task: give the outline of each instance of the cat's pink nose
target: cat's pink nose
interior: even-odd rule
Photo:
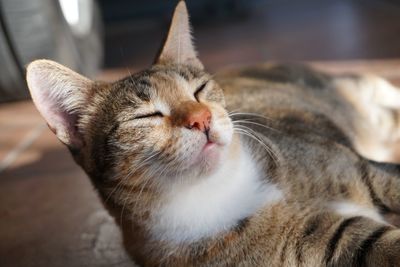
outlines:
[[[209,129],[212,115],[208,107],[201,103],[193,101],[187,101],[180,103],[178,107],[172,110],[171,118],[174,125],[181,127],[184,127],[190,129],[196,129],[205,132]]]
[[[203,109],[198,109],[188,114],[186,119],[185,126],[186,128],[191,129],[195,128],[203,132],[209,129],[210,125],[211,118],[211,114],[208,108],[201,108]]]

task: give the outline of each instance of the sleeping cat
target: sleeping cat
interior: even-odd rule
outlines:
[[[400,266],[400,230],[395,226],[400,207],[400,170],[398,165],[378,162],[398,162],[400,90],[381,78],[369,75],[329,75],[300,66],[259,66],[230,71],[214,76],[207,73],[197,57],[191,39],[186,4],[182,1],[177,5],[166,41],[156,61],[150,68],[113,83],[94,82],[52,61],[39,59],[28,66],[27,80],[34,103],[58,138],[69,148],[75,160],[88,173],[104,204],[121,228],[126,249],[140,266]]]

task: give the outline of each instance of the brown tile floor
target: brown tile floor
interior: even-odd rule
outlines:
[[[0,266],[5,267],[50,266],[54,267],[95,266],[132,266],[122,248],[119,232],[113,221],[102,207],[87,177],[72,160],[68,152],[48,129],[30,101],[0,105],[0,246]],[[324,62],[312,63],[317,67],[334,72],[349,70],[374,72],[390,79],[400,85],[400,60],[384,60],[380,61]],[[108,80],[123,75],[123,71],[106,71],[101,78]]]

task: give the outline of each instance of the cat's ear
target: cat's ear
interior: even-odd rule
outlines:
[[[169,63],[182,64],[193,65],[203,70],[203,65],[199,60],[192,41],[191,30],[189,19],[188,11],[186,6],[185,1],[180,1],[176,7],[173,16],[172,20],[167,37],[163,46],[160,54],[156,62],[159,63]]]
[[[27,83],[34,103],[41,114],[45,119],[49,127],[63,143],[67,145],[70,149],[79,150],[83,145],[83,140],[77,126],[77,120],[83,108],[87,103],[87,97],[90,90],[93,86],[92,81],[65,67],[55,62],[48,60],[36,60],[28,65],[27,70]]]

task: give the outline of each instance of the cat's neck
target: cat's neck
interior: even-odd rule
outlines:
[[[174,242],[192,242],[202,238],[214,236],[226,230],[232,229],[241,220],[253,214],[263,206],[269,203],[277,201],[282,198],[282,193],[276,186],[267,182],[265,175],[257,165],[247,147],[239,141],[233,144],[228,153],[227,158],[218,170],[210,176],[200,180],[196,183],[175,186],[163,201],[159,209],[153,214],[150,232],[154,238]]]

